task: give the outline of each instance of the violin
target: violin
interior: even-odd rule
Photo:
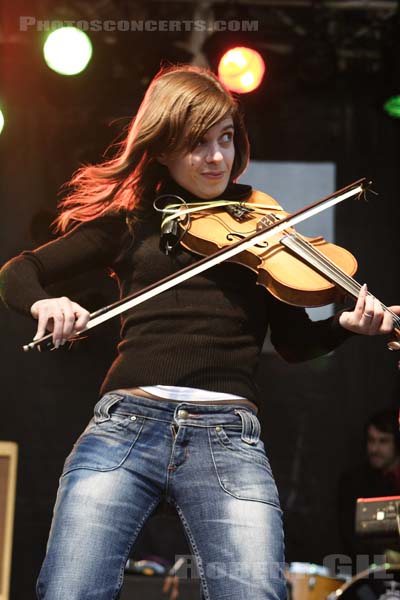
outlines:
[[[183,201],[176,203],[176,197],[162,210],[165,214],[163,227],[172,223],[176,233],[179,229],[178,241],[185,248],[204,257],[195,263],[127,297],[121,299],[92,313],[85,329],[71,336],[69,340],[74,341],[88,330],[122,313],[172,287],[224,261],[236,262],[258,273],[257,282],[265,287],[278,299],[289,304],[305,307],[315,307],[341,300],[346,294],[356,298],[362,286],[352,277],[357,268],[357,262],[353,255],[345,249],[325,241],[322,237],[308,238],[297,233],[293,226],[328,208],[350,197],[364,195],[372,183],[363,178],[338,191],[291,214],[286,213],[276,201],[266,194],[256,191],[246,201],[218,200],[190,205]],[[389,350],[400,350],[400,317],[381,303],[383,310],[391,312],[394,326],[394,339],[388,343]],[[39,351],[55,349],[51,333],[22,347],[25,352],[36,347]]]
[[[297,233],[293,227],[286,227],[283,233],[279,232],[241,252],[229,260],[247,267],[258,274],[257,282],[267,288],[277,299],[292,305],[304,307],[314,307],[340,301],[346,288],[358,266],[355,258],[350,252],[343,248],[328,242],[321,237],[307,238]],[[289,215],[273,198],[262,192],[254,191],[250,198],[231,211],[222,206],[191,214],[189,225],[184,218],[178,223],[184,234],[180,244],[188,250],[204,256],[208,256],[235,241],[248,238],[262,227],[273,226]]]

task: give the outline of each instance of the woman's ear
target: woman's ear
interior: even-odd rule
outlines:
[[[167,158],[166,160],[166,155],[164,152],[156,157],[156,160],[161,164],[165,166],[166,166]]]

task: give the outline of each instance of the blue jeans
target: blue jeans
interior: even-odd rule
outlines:
[[[191,547],[205,600],[283,600],[286,596],[282,521],[277,490],[260,435],[259,421],[250,409],[229,405],[209,406],[154,400],[113,391],[102,397],[95,407],[94,416],[66,459],[57,496],[46,555],[37,584],[38,600],[112,600],[118,597],[129,552],[145,522],[163,497],[176,507]]]

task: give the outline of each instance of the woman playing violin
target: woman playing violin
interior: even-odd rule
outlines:
[[[260,435],[254,377],[261,348],[268,328],[277,351],[289,361],[307,360],[333,350],[353,332],[369,335],[391,332],[392,318],[363,286],[354,309],[322,321],[311,322],[303,309],[282,303],[256,283],[255,273],[238,264],[224,263],[124,313],[118,355],[103,381],[94,415],[67,458],[60,481],[46,555],[37,584],[37,598],[43,600],[109,600],[118,596],[128,555],[143,525],[163,498],[175,507],[180,517],[198,567],[203,596],[212,600],[277,600],[285,597],[283,532],[278,494]],[[56,348],[65,343],[72,334],[85,328],[89,318],[88,310],[66,297],[52,298],[45,286],[97,266],[111,267],[116,277],[123,297],[199,259],[196,255],[178,244],[167,254],[160,249],[161,218],[155,198],[166,195],[188,202],[202,202],[220,198],[245,200],[252,192],[251,187],[235,183],[249,160],[248,140],[237,102],[210,71],[188,66],[163,68],[151,83],[138,112],[113,159],[79,169],[71,181],[71,191],[62,204],[57,222],[60,238],[8,261],[1,271],[1,292],[5,304],[14,309],[33,316],[38,322],[36,339],[51,331]]]

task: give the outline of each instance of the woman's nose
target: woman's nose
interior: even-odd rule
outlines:
[[[207,154],[206,159],[209,162],[220,162],[223,158],[222,152],[221,151],[218,145],[213,145],[209,146]]]

